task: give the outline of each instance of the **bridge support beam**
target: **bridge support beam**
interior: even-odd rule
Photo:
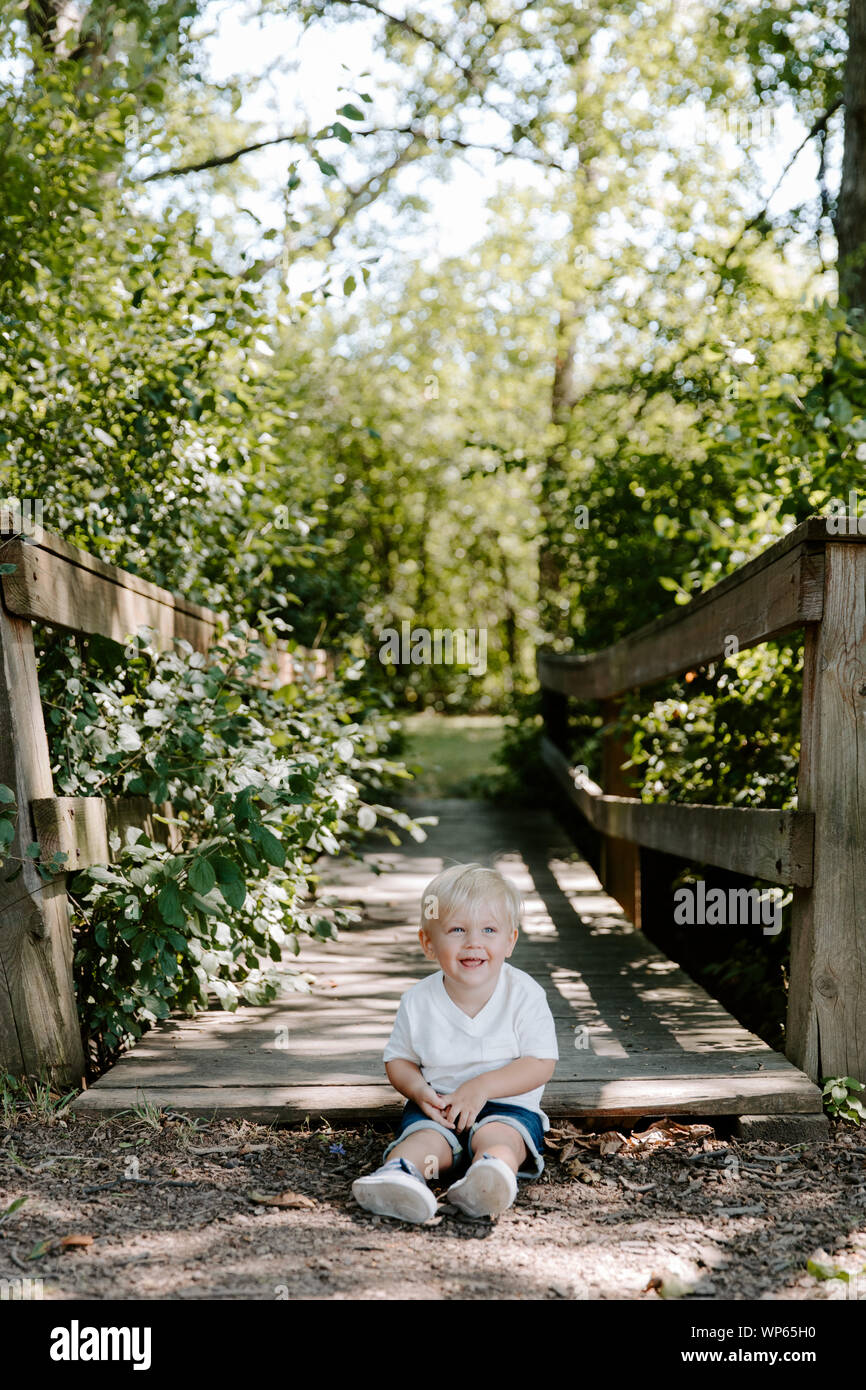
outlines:
[[[0,781],[14,792],[17,804],[15,838],[8,847],[9,859],[0,872],[0,1068],[16,1076],[44,1077],[60,1085],[79,1086],[85,1070],[72,976],[72,940],[68,917],[64,874],[43,882],[32,859],[25,854],[27,845],[37,840],[30,803],[35,799],[54,796],[48,746],[41,706],[31,622],[9,614],[0,602]],[[21,872],[10,882],[7,878],[20,860],[25,860]]]
[[[866,546],[827,543],[822,621],[805,624],[801,749],[798,791],[798,809],[815,813],[813,885],[794,889],[786,1052],[789,1058],[815,1082],[827,1076],[851,1076],[866,1082]]]
[[[640,848],[637,843],[604,834],[602,841],[600,878],[606,891],[621,905],[627,916],[637,927],[641,927],[641,893]],[[628,755],[626,741],[620,732],[612,728],[603,736],[602,757],[602,789],[604,794],[628,797],[634,795],[634,785],[622,766]],[[602,702],[602,717],[605,725],[615,725],[621,709],[621,699],[609,699]]]

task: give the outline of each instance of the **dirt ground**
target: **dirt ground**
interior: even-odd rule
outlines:
[[[428,1226],[417,1227],[373,1216],[356,1206],[349,1189],[353,1177],[378,1165],[388,1131],[383,1122],[352,1128],[271,1129],[235,1121],[197,1121],[154,1111],[105,1119],[18,1114],[0,1139],[0,1280],[40,1279],[44,1299],[404,1299],[655,1300],[661,1297],[735,1300],[866,1298],[866,1279],[817,1278],[806,1270],[809,1259],[853,1275],[866,1270],[866,1143],[850,1126],[833,1125],[828,1140],[795,1145],[725,1140],[705,1126],[656,1126],[637,1141],[627,1130],[601,1138],[581,1122],[553,1121],[542,1178],[521,1183],[516,1205],[496,1221],[473,1221],[444,1206]]]

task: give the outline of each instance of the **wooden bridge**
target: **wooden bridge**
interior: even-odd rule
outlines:
[[[362,906],[364,920],[335,943],[306,945],[290,964],[315,975],[310,994],[287,992],[272,1005],[160,1024],[75,1103],[79,1110],[125,1109],[138,1098],[200,1112],[240,1113],[275,1119],[396,1113],[401,1101],[385,1079],[380,1056],[401,991],[429,967],[417,947],[417,915],[422,889],[446,860],[480,858],[511,874],[529,901],[525,927],[513,961],[544,984],[560,1031],[560,1062],[544,1097],[549,1113],[623,1118],[681,1114],[800,1117],[822,1124],[818,1080],[825,1075],[866,1076],[864,881],[866,877],[866,742],[858,736],[866,700],[866,539],[853,527],[813,517],[724,581],[608,650],[590,655],[538,654],[547,728],[543,753],[552,781],[601,837],[600,880],[579,856],[550,811],[508,810],[488,804],[447,801],[422,808],[439,822],[425,843],[387,851],[373,838],[363,862],[324,861],[326,888]],[[804,633],[803,733],[797,810],[648,804],[629,794],[615,737],[606,738],[602,786],[575,771],[568,726],[568,696],[599,700],[610,717],[623,693],[724,657],[734,636],[739,651],[800,628]],[[12,854],[31,841],[69,853],[69,868],[110,861],[108,830],[113,824],[143,823],[153,808],[144,803],[54,797],[38,692],[31,623],[122,640],[144,622],[167,644],[180,635],[204,652],[217,632],[217,616],[48,536],[31,544],[10,538],[2,553],[17,569],[0,580],[0,780],[15,790],[20,814]],[[746,1031],[645,938],[639,927],[657,883],[651,855],[662,851],[794,889],[794,906],[787,1059]],[[0,886],[0,1065],[17,1075],[48,1071],[60,1081],[78,1084],[84,1063],[76,1022],[64,873],[44,884],[32,865],[17,882]]]

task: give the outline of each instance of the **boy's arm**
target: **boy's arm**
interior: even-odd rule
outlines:
[[[485,1073],[475,1079],[482,1082],[489,1099],[510,1095],[520,1095],[535,1089],[550,1080],[556,1067],[556,1059],[525,1056],[494,1071]]]
[[[487,1101],[498,1097],[523,1094],[545,1084],[553,1074],[557,1059],[526,1056],[502,1067],[479,1075],[464,1083],[444,1099],[445,1113],[461,1130],[470,1126]]]
[[[392,1086],[408,1099],[414,1101],[427,1116],[452,1129],[455,1125],[444,1113],[444,1103],[441,1097],[425,1080],[419,1066],[410,1060],[403,1058],[396,1058],[385,1062],[385,1069]]]

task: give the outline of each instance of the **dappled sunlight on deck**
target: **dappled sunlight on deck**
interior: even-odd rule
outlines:
[[[547,812],[531,814],[453,798],[415,804],[412,812],[438,816],[425,841],[388,850],[373,836],[362,859],[324,857],[318,862],[322,895],[359,911],[362,919],[333,941],[308,940],[282,964],[287,976],[304,971],[305,991],[286,986],[271,1004],[168,1021],[155,1029],[75,1103],[90,1111],[124,1108],[143,1097],[195,1113],[222,1113],[285,1121],[315,1112],[330,1118],[397,1113],[403,1101],[386,1079],[381,1055],[404,989],[437,967],[423,956],[417,939],[423,890],[447,862],[494,862],[525,897],[524,922],[510,963],[530,973],[545,989],[557,1027],[560,1058],[542,1103],[549,1114],[628,1116],[819,1111],[818,1089],[783,1057],[746,1030],[631,924]]]

